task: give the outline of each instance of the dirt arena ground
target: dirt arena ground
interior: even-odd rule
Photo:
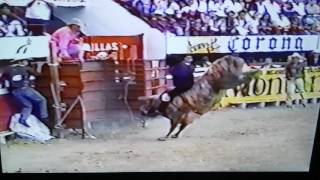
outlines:
[[[306,109],[298,106],[291,110],[284,107],[267,107],[262,109],[250,108],[245,110],[237,108],[228,108],[210,112],[198,120],[183,133],[180,139],[170,139],[164,142],[157,141],[157,138],[167,133],[169,126],[169,121],[161,117],[150,120],[146,129],[140,127],[112,128],[97,134],[98,139],[94,140],[90,139],[83,140],[78,136],[69,135],[64,139],[53,140],[48,144],[26,143],[15,140],[10,141],[7,145],[1,145],[1,155],[3,172],[131,172],[136,171],[140,172],[179,171],[307,171],[310,163],[313,141],[320,104],[310,105]]]

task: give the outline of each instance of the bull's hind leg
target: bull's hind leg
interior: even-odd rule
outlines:
[[[180,133],[185,129],[186,126],[187,128],[188,123],[182,123],[180,127],[178,132],[170,137],[174,138],[178,138]]]
[[[188,125],[192,123],[194,119],[196,119],[200,117],[200,115],[191,111],[187,114],[187,116],[182,118],[180,122],[181,122],[181,124],[180,128],[178,132],[172,136],[170,137],[174,138],[178,138],[180,134]]]
[[[178,124],[178,121],[173,122],[173,120],[169,120],[171,121],[171,125],[170,129],[168,133],[165,137],[158,138],[159,141],[165,141],[167,138],[168,140],[168,138],[173,131],[174,131]]]

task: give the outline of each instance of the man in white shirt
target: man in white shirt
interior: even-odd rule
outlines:
[[[165,12],[167,8],[167,4],[168,4],[167,0],[157,0],[155,1],[156,9],[154,13],[160,15],[164,15]]]
[[[249,23],[247,22],[246,17],[247,15],[245,11],[241,11],[236,19],[235,23],[236,29],[240,35],[247,35],[249,31],[248,28]]]
[[[278,26],[279,30],[283,32],[287,32],[290,27],[291,23],[290,21],[284,14],[280,13],[279,16],[280,17],[276,20],[272,22],[275,24],[273,25]]]
[[[27,35],[27,31],[24,27],[23,25],[26,25],[26,22],[20,17],[11,11],[11,8],[9,4],[5,3],[0,3],[0,37],[6,36],[9,37],[19,36],[23,36]]]
[[[182,27],[181,27],[179,23],[175,23],[174,22],[173,27],[175,30],[175,34],[178,36],[183,36],[184,35],[184,31]]]
[[[218,32],[219,31],[218,24],[218,17],[213,13],[215,12],[210,11],[212,12],[209,12],[210,19],[208,23],[209,25],[209,30],[214,32]]]
[[[214,11],[218,17],[225,17],[227,16],[225,11],[227,7],[226,6],[224,3],[224,0],[215,0],[213,5],[213,9],[209,11]]]
[[[180,7],[176,1],[172,0],[168,0],[168,4],[166,5],[168,5],[166,10],[165,13],[170,15],[174,15],[176,12],[180,11]]]
[[[25,13],[25,17],[29,25],[41,25],[45,26],[50,22],[54,5],[45,1],[46,0],[32,0],[27,6]]]
[[[213,11],[217,10],[216,9],[215,5],[215,1],[213,0],[208,0],[208,12]]]
[[[270,16],[271,20],[276,21],[277,21],[279,16],[278,15],[281,11],[281,9],[279,5],[276,1],[272,0],[265,0],[265,7],[267,11]]]
[[[262,16],[266,13],[267,9],[266,11],[265,0],[257,0],[257,2],[255,3],[257,7],[257,12]]]
[[[191,8],[188,6],[187,5],[184,1],[180,1],[179,3],[180,5],[180,9],[181,7],[179,14],[188,13],[191,11]]]
[[[320,14],[320,6],[318,5],[316,0],[309,0],[306,6],[305,7],[306,11],[308,15],[317,16],[319,16]]]
[[[188,2],[187,3],[190,8],[190,10],[195,12],[195,10],[196,12],[198,8],[198,4],[197,0],[188,0]]]
[[[234,0],[230,2],[233,2],[229,5],[228,10],[228,11],[232,11],[236,14],[237,14],[241,11],[243,10],[243,6],[240,4],[239,0]]]
[[[205,13],[207,13],[208,9],[208,5],[206,0],[199,0],[198,12]]]
[[[293,0],[292,4],[293,6],[293,10],[299,14],[300,17],[301,15],[301,17],[305,15],[306,15],[305,4],[303,1],[304,0]]]
[[[254,35],[260,34],[259,33],[259,29],[258,29],[260,22],[260,16],[257,12],[252,14],[252,18],[249,20],[247,20],[248,24],[248,26],[249,34]]]
[[[234,5],[232,0],[223,0],[223,5],[225,9],[226,12],[232,11],[232,9]]]

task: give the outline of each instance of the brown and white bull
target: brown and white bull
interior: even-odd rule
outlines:
[[[261,72],[257,70],[245,70],[244,66],[245,64],[242,58],[231,56],[228,55],[216,60],[210,66],[207,71],[200,79],[196,80],[192,88],[189,90],[173,98],[163,113],[161,113],[157,110],[161,102],[159,97],[141,97],[140,100],[144,102],[140,109],[142,115],[146,116],[159,113],[163,116],[169,119],[171,123],[170,129],[167,135],[158,139],[161,141],[165,141],[180,123],[179,131],[171,137],[176,139],[182,131],[197,118],[211,110],[214,105],[218,104],[224,95],[225,90],[232,88],[234,88],[239,85],[249,83],[252,79],[257,78],[261,75]]]

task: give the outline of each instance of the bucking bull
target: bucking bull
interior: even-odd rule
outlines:
[[[261,71],[251,69],[248,71],[244,70],[245,61],[241,58],[228,55],[214,61],[210,66],[207,71],[200,79],[196,80],[192,88],[185,92],[173,98],[165,110],[161,113],[157,110],[161,102],[159,96],[155,97],[141,97],[140,100],[144,102],[140,109],[141,114],[145,116],[160,114],[170,120],[171,126],[167,136],[157,139],[161,141],[165,141],[176,128],[179,124],[180,126],[178,132],[170,137],[177,138],[182,131],[197,118],[211,110],[214,105],[218,104],[224,95],[225,90],[236,87],[239,85],[249,83],[252,79],[257,78],[261,75]]]

